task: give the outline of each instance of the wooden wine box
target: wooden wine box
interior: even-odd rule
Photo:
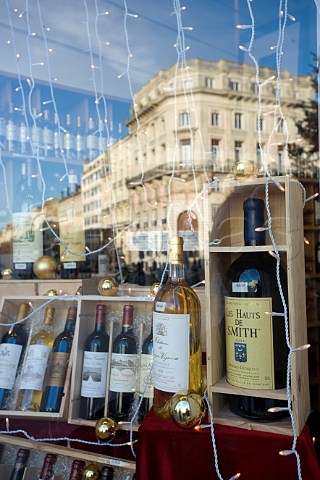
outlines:
[[[99,304],[106,304],[107,311],[106,318],[106,328],[109,335],[109,360],[114,338],[120,332],[124,305],[133,305],[134,309],[133,315],[134,319],[134,332],[138,340],[138,352],[140,352],[142,340],[149,332],[151,327],[152,311],[154,297],[147,293],[146,296],[116,296],[112,297],[95,295],[79,297],[79,321],[77,324],[74,339],[73,366],[71,382],[68,423],[73,424],[95,426],[96,421],[92,420],[87,420],[80,418],[80,393],[81,389],[84,348],[86,339],[90,333],[94,330],[96,306]],[[106,398],[104,415],[108,415],[108,395],[109,387],[111,362],[108,361],[106,388]],[[139,372],[137,372],[137,385],[138,379]],[[118,428],[122,428],[120,424]]]
[[[304,254],[303,214],[304,202],[303,187],[299,182],[289,177],[272,179],[261,178],[221,181],[218,193],[213,190],[206,198],[205,213],[206,223],[204,231],[205,249],[206,300],[207,330],[207,370],[208,396],[213,407],[214,422],[249,429],[292,435],[292,426],[289,416],[277,422],[258,422],[235,415],[229,410],[228,401],[231,395],[240,395],[275,399],[287,401],[287,390],[252,390],[235,387],[227,383],[225,367],[224,285],[226,272],[233,261],[243,252],[266,251],[275,251],[267,230],[265,246],[244,246],[243,235],[243,202],[250,196],[263,199],[266,204],[266,183],[268,191],[268,200],[272,221],[272,232],[282,263],[287,275],[290,344],[294,348],[307,344]],[[291,382],[290,390],[295,427],[300,434],[310,412],[310,406],[308,376],[308,350],[302,350],[292,354]]]
[[[15,322],[17,312],[18,308],[21,303],[29,303],[32,309],[32,313],[28,319],[24,322],[28,333],[28,341],[25,351],[26,353],[31,339],[34,334],[42,328],[45,309],[50,306],[55,308],[55,314],[52,332],[55,337],[63,331],[66,321],[68,308],[71,306],[77,306],[79,315],[78,297],[54,297],[30,296],[26,297],[14,296],[9,297],[2,297],[0,304],[0,324],[9,324]],[[5,410],[0,410],[0,417],[15,418],[31,418],[41,420],[61,420],[67,418],[68,401],[70,390],[70,382],[74,343],[70,355],[65,382],[64,391],[59,413],[54,413],[40,412],[22,411],[16,410],[22,371],[26,358],[26,354],[18,371],[14,387],[9,399]],[[0,325],[0,339],[8,330],[8,326]]]

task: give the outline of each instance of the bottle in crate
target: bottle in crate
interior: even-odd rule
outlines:
[[[18,450],[16,457],[15,463],[9,480],[22,480],[25,472],[29,457],[30,453],[30,450],[22,448]]]
[[[40,480],[52,480],[54,477],[54,463],[55,465],[57,459],[56,455],[49,453],[45,455],[45,456],[40,475],[38,478]]]

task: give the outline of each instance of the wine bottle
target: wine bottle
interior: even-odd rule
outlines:
[[[15,463],[9,480],[22,480],[24,475],[25,470],[27,465],[29,456],[30,454],[30,450],[22,448],[18,450],[16,457]]]
[[[318,241],[315,246],[315,257],[316,273],[320,274],[320,237],[319,235]]]
[[[45,456],[42,468],[40,473],[39,480],[52,480],[54,477],[54,465],[57,459],[56,455],[49,453],[45,455]]]
[[[231,265],[227,273],[226,281],[225,314],[226,348],[226,366],[227,382],[241,388],[266,390],[283,389],[286,385],[286,368],[288,351],[286,344],[284,321],[267,313],[272,311],[279,312],[284,311],[278,287],[276,273],[276,259],[267,252],[243,252]],[[286,406],[286,402],[282,402],[272,399],[238,395],[230,395],[230,408],[235,413],[249,418],[265,420],[272,420],[284,416],[283,412],[268,412],[268,408]],[[246,246],[265,245],[265,231],[256,231],[256,228],[264,226],[264,201],[256,198],[249,198],[244,203],[244,242]],[[287,285],[285,272],[280,268],[280,276],[284,297],[287,298]]]
[[[162,418],[170,418],[169,409],[170,400],[176,392],[190,392],[201,393],[201,375],[202,360],[201,337],[201,309],[199,300],[192,288],[188,286],[184,276],[183,251],[183,238],[174,235],[169,241],[169,250],[168,254],[169,272],[167,281],[159,290],[155,298],[153,316],[153,337],[154,359],[153,377],[154,389],[154,407],[156,414]]]
[[[26,123],[25,116],[21,113],[18,128],[18,148],[20,153],[24,155],[26,155],[30,154],[31,150],[30,141],[28,134],[28,129]]]
[[[103,466],[100,475],[100,480],[113,480],[114,478],[114,469],[110,466]]]
[[[71,119],[71,115],[67,113],[66,118],[66,131],[64,135],[64,148],[65,154],[67,159],[71,159],[75,158],[75,137],[72,130]]]
[[[85,462],[80,460],[74,460],[72,464],[71,470],[70,472],[69,479],[67,480],[81,480],[83,471],[85,466]]]
[[[144,396],[140,408],[140,419],[142,420],[147,413],[153,405],[154,390],[153,385],[152,367],[153,361],[153,329],[148,335],[143,342],[140,357],[140,396]]]
[[[84,348],[83,364],[82,375],[80,409],[80,417],[89,420],[96,420],[103,417],[105,404],[108,356],[109,346],[109,336],[106,330],[106,305],[102,304],[98,304],[96,308],[95,328],[93,332],[87,337]]]
[[[89,118],[87,135],[86,139],[87,155],[90,161],[95,159],[98,155],[99,154],[98,141],[98,136],[96,135],[93,118],[91,117]]]
[[[33,263],[41,256],[43,251],[42,224],[42,217],[39,212],[41,207],[41,194],[38,188],[36,170],[36,165],[33,160],[29,158],[26,162],[26,177],[25,188],[17,195],[14,203],[13,222],[13,263],[14,269],[19,279],[28,279],[33,278]]]
[[[107,150],[108,144],[108,138],[105,124],[102,119],[99,122],[98,141],[98,151],[99,155],[102,155]]]
[[[123,309],[122,328],[120,334],[114,339],[112,351],[109,395],[108,410],[108,414],[112,418],[118,421],[120,420],[125,421],[129,418],[130,410],[134,400],[134,393],[136,385],[137,351],[137,340],[133,331],[133,305],[124,305]]]
[[[16,117],[12,103],[9,103],[9,107],[8,116],[6,124],[6,148],[8,152],[18,152],[18,127],[16,121]]]
[[[0,106],[0,140],[1,148],[4,149],[6,148],[6,119],[2,108]]]
[[[33,155],[36,156],[42,156],[43,154],[43,130],[41,120],[42,113],[37,114],[37,110],[38,109],[34,108],[32,109],[33,117],[31,129],[31,136]]]
[[[58,115],[56,112],[54,115],[54,127],[53,140],[54,156],[57,158],[61,157],[61,149],[63,149],[63,138],[59,128],[58,119]]]
[[[27,411],[39,411],[43,390],[42,392],[44,378],[49,357],[54,340],[54,336],[52,332],[52,328],[55,312],[55,307],[46,307],[42,329],[33,335],[28,348],[20,382],[17,406],[18,410]]]
[[[99,234],[100,238],[100,243],[98,249],[104,247],[103,249],[98,252],[97,260],[98,266],[97,264],[97,269],[98,275],[102,275],[100,276],[106,275],[111,272],[110,271],[110,267],[109,256],[107,252],[107,247],[104,245],[107,243],[104,239],[104,235],[102,230]]]
[[[76,141],[76,156],[77,160],[79,160],[83,161],[85,156],[85,138],[83,129],[81,123],[81,118],[79,115],[77,118],[77,125],[75,143]]]
[[[67,317],[64,330],[58,335],[54,341],[52,351],[49,360],[48,367],[44,382],[44,389],[40,406],[40,411],[45,412],[59,412],[62,399],[64,392],[64,387],[73,338],[77,312],[77,307],[71,306],[68,310]]]
[[[51,123],[49,117],[49,112],[48,110],[44,110],[43,132],[43,144],[44,156],[51,157],[55,156],[54,155],[54,131]]]
[[[18,323],[11,327],[8,332],[4,334],[1,341],[0,348],[0,409],[5,408],[7,400],[11,394],[15,381],[18,369],[22,359],[24,350],[27,343],[27,333],[25,330],[25,325],[22,323]],[[26,303],[21,303],[19,307],[16,319],[17,322],[25,318],[29,314],[30,306]]]
[[[316,226],[320,226],[320,196],[318,195],[314,200],[314,213],[315,217],[314,222]]]

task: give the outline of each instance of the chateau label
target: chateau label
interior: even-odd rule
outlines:
[[[274,389],[274,366],[273,343],[272,316],[265,313],[272,311],[272,298],[251,298],[225,297],[225,322],[226,344],[226,362],[227,382],[235,386],[251,389]]]

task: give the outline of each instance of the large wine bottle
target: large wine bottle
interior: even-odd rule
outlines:
[[[54,340],[54,336],[52,332],[52,325],[55,313],[55,307],[46,307],[42,329],[33,335],[31,339],[23,369],[19,389],[17,408],[19,410],[39,411],[43,390],[43,383],[49,356],[51,351]]]
[[[109,336],[106,330],[106,305],[102,304],[98,304],[96,308],[95,330],[87,337],[84,348],[83,367],[82,374],[80,410],[80,418],[91,420],[96,420],[103,417],[105,404],[106,389],[107,371],[109,344]]]
[[[16,457],[15,463],[9,480],[22,480],[24,475],[25,470],[27,465],[29,456],[30,454],[30,450],[22,448],[18,450]]]
[[[269,312],[283,312],[283,307],[278,287],[276,275],[276,259],[267,252],[243,252],[231,265],[227,273],[226,289],[228,293],[225,299],[226,359],[227,382],[241,388],[268,390],[285,388],[286,380],[287,349],[285,335],[284,320],[278,317],[272,317]],[[283,412],[270,413],[267,409],[277,406],[284,407],[285,403],[272,399],[238,395],[230,395],[230,408],[235,413],[249,418],[265,420],[272,420],[282,416]],[[244,242],[246,246],[256,246],[265,244],[265,231],[255,231],[264,225],[264,201],[256,198],[249,198],[244,203]],[[284,295],[287,299],[287,286],[285,273],[281,267],[280,277]]]
[[[113,480],[114,478],[114,471],[113,467],[109,466],[103,466],[101,472],[100,476],[100,480]]]
[[[26,164],[26,177],[25,188],[16,197],[14,202],[13,223],[13,263],[17,276],[21,279],[27,279],[33,276],[32,270],[33,264],[43,253],[42,224],[42,217],[40,213],[41,199],[41,194],[38,188],[36,170],[36,165],[32,159],[27,159]]]
[[[157,415],[163,418],[170,418],[169,410],[171,397],[178,392],[190,392],[201,393],[201,375],[202,360],[201,337],[201,311],[200,302],[194,290],[188,286],[184,276],[183,251],[183,238],[174,235],[169,241],[169,275],[167,281],[159,290],[154,301],[153,328],[154,367],[153,371],[154,395],[154,409]]]
[[[134,393],[136,386],[137,350],[137,340],[133,331],[133,305],[124,305],[123,310],[122,329],[119,335],[116,336],[113,343],[111,365],[108,411],[108,413],[112,419],[125,421],[128,420],[130,412],[134,399]]]
[[[151,328],[151,332],[148,335],[143,342],[140,357],[140,386],[139,391],[141,397],[143,394],[143,399],[141,403],[140,410],[140,420],[144,417],[153,405],[153,398],[154,394],[153,383],[153,341],[153,332]]]
[[[57,459],[56,455],[49,453],[45,455],[45,456],[40,475],[38,478],[40,480],[52,480],[54,477],[54,465]]]
[[[15,382],[17,371],[23,357],[23,353],[27,342],[27,333],[25,329],[25,325],[22,323],[18,323],[9,329],[9,330],[2,338],[0,346],[0,409],[6,408],[6,402],[11,393]],[[16,319],[17,322],[23,319],[28,315],[30,307],[27,303],[22,303],[19,307]]]
[[[47,412],[59,412],[64,392],[64,387],[73,338],[77,312],[77,307],[71,306],[68,310],[66,322],[64,330],[57,336],[53,344],[52,352],[50,356],[47,371],[44,382],[44,389],[40,406],[40,411]]]

